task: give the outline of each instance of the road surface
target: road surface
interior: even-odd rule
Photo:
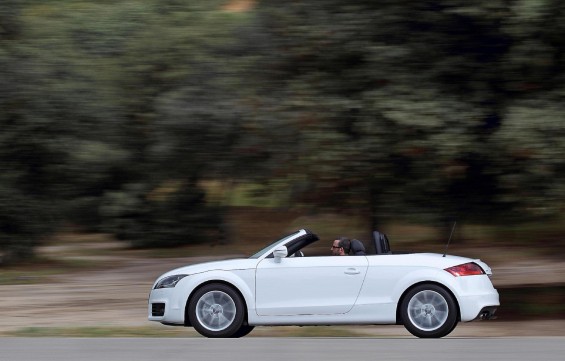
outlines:
[[[6,338],[0,338],[0,360],[5,361],[134,361],[165,360],[170,361],[205,360],[222,361],[257,360],[280,361],[315,361],[392,360],[475,361],[479,360],[546,361],[563,361],[565,353],[565,337],[467,338],[422,339],[406,338],[245,338],[241,339],[169,338]]]

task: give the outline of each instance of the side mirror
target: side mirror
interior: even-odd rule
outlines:
[[[282,258],[283,258],[287,257],[288,253],[288,250],[286,246],[280,246],[274,250],[273,255],[276,263],[280,263]]]

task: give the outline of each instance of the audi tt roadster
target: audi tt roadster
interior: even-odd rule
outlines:
[[[309,230],[301,229],[270,244],[250,257],[190,265],[172,270],[159,277],[152,286],[149,299],[148,319],[165,324],[192,327],[205,337],[243,337],[260,325],[367,325],[402,324],[414,336],[424,338],[440,338],[452,332],[458,323],[481,319],[492,319],[499,304],[499,296],[490,279],[493,271],[481,260],[436,253],[396,253],[390,251],[389,242],[384,234],[375,231],[371,246],[372,252],[365,252],[363,243],[358,241],[355,255],[334,256],[327,250],[331,245],[319,245],[318,237]],[[323,248],[327,255],[314,255],[318,243],[318,249]]]

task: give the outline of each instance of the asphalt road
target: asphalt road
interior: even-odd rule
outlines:
[[[0,338],[0,361],[112,361],[199,360],[232,361],[244,360],[293,361],[338,360],[342,361],[365,360],[419,360],[447,361],[482,360],[542,361],[565,360],[565,337],[476,338],[448,338],[431,340],[408,338],[272,338],[208,339],[198,338],[177,338]]]

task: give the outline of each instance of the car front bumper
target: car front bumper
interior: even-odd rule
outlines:
[[[148,320],[169,324],[185,325],[185,305],[184,298],[181,302],[181,298],[177,296],[174,288],[169,289],[155,289],[151,291],[148,302]]]

